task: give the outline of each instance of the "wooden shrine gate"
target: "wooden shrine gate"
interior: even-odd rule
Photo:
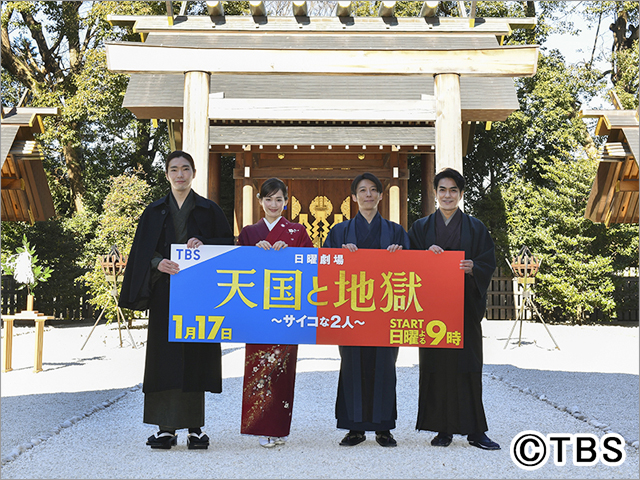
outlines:
[[[262,216],[255,196],[264,178],[279,177],[289,185],[290,202],[289,219],[305,224],[317,246],[332,224],[356,214],[356,204],[350,201],[350,182],[359,174],[369,170],[381,179],[385,189],[380,209],[383,216],[407,227],[407,154],[422,154],[423,214],[435,210],[430,182],[436,171],[448,166],[463,171],[463,157],[472,141],[475,123],[505,120],[519,106],[511,77],[535,75],[539,48],[534,45],[502,46],[502,40],[516,28],[533,28],[536,18],[476,18],[473,5],[471,17],[436,17],[432,2],[426,2],[418,17],[397,17],[387,1],[377,17],[356,17],[349,2],[341,2],[334,17],[308,17],[306,7],[291,16],[273,17],[266,15],[263,2],[250,2],[253,15],[225,16],[223,2],[208,2],[209,15],[186,16],[185,1],[180,15],[160,16],[109,16],[110,24],[131,27],[142,36],[142,42],[115,42],[105,45],[109,70],[132,74],[123,104],[139,118],[167,119],[173,146],[192,153],[198,173],[192,188],[201,195],[220,201],[220,154],[235,154],[235,199],[233,225],[235,234]]]

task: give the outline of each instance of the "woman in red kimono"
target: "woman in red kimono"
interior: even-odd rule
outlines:
[[[241,433],[260,436],[259,441],[260,445],[267,448],[284,444],[289,434],[291,424],[298,345],[279,345],[247,344],[246,348],[242,408]],[[287,187],[280,179],[270,178],[262,184],[258,198],[266,216],[255,224],[244,227],[239,235],[238,244],[244,246],[257,246],[266,250],[273,249],[277,251],[288,246],[295,247],[312,247],[313,245],[304,227],[297,223],[292,223],[281,216],[288,200]]]

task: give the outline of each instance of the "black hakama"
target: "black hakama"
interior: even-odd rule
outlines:
[[[339,346],[341,361],[335,412],[338,428],[359,431],[387,431],[395,428],[397,415],[396,398],[396,362],[399,348],[395,347],[373,347]],[[408,237],[402,226],[382,218],[378,212],[370,224],[359,212],[353,219],[340,223],[332,228],[323,246],[327,248],[341,248],[343,244],[352,243],[363,249],[386,249],[389,245],[396,244],[402,245],[404,249],[408,249],[409,245]]]
[[[409,232],[411,248],[425,250],[435,244],[446,250],[464,250],[466,258],[474,261],[473,275],[465,275],[464,306],[464,348],[460,350],[437,348],[421,348],[419,355],[420,378],[419,383],[419,407],[416,429],[452,434],[469,434],[486,432],[488,428],[482,401],[482,335],[481,324],[486,308],[486,293],[496,266],[493,240],[482,222],[458,210],[446,226],[440,211],[415,222]]]

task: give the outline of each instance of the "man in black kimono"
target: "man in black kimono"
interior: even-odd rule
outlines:
[[[446,447],[451,443],[454,434],[466,434],[470,445],[489,450],[497,450],[501,447],[486,436],[488,428],[482,401],[482,370],[483,364],[481,323],[486,309],[486,293],[496,266],[493,241],[487,229],[481,221],[462,212],[458,207],[464,191],[465,181],[462,175],[454,169],[447,168],[436,175],[434,181],[439,208],[436,212],[415,222],[409,230],[411,249],[431,250],[436,254],[449,250],[464,250],[466,259],[461,261],[460,268],[465,271],[464,292],[464,349],[430,348],[421,348],[419,354],[420,379],[419,384],[419,408],[416,429],[439,432],[431,441],[431,445]]]
[[[148,335],[143,386],[144,400],[144,423],[158,425],[159,431],[146,441],[151,448],[169,449],[177,443],[176,429],[188,428],[187,444],[189,449],[207,449],[210,438],[200,430],[204,423],[204,391],[220,393],[222,389],[221,352],[220,344],[169,342],[169,277],[179,271],[178,264],[170,260],[171,244],[186,244],[188,248],[197,248],[205,244],[233,244],[233,235],[228,222],[221,209],[217,204],[196,194],[190,189],[195,173],[194,161],[188,153],[174,150],[166,159],[166,176],[171,186],[170,194],[148,205],[139,221],[125,271],[119,305],[134,310],[149,310]]]
[[[354,446],[366,440],[365,431],[376,431],[376,442],[384,447],[392,447],[398,445],[389,430],[394,429],[397,416],[396,401],[396,362],[398,354],[398,347],[371,347],[339,346],[341,361],[336,407],[337,428],[350,430],[339,444],[343,446]],[[353,218],[335,225],[331,230],[323,246],[327,248],[345,248],[352,252],[359,248],[370,249],[386,249],[391,252],[409,248],[409,240],[406,232],[399,224],[383,219],[377,209],[382,196],[382,184],[376,176],[368,172],[357,176],[351,184],[352,200],[358,203],[359,210],[357,215]]]

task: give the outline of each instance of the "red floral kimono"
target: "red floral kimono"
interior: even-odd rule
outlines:
[[[298,345],[279,345],[247,344],[246,348],[242,408],[241,433],[245,434],[272,437],[284,437],[289,435],[291,424]],[[281,217],[270,232],[263,218],[254,225],[244,227],[238,238],[238,245],[253,246],[263,239],[273,244],[282,239],[290,247],[309,247],[313,245],[303,225],[291,222]]]

